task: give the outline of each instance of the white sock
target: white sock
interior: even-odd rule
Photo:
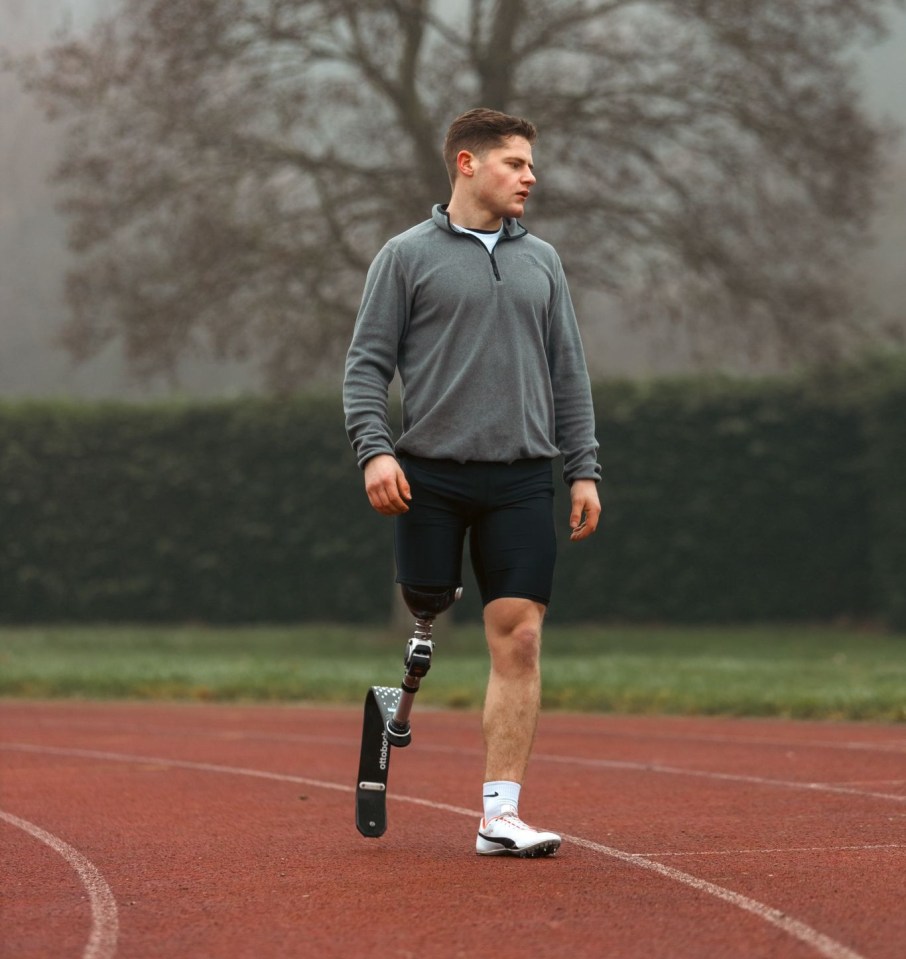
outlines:
[[[484,817],[486,821],[501,815],[505,810],[518,814],[518,806],[521,787],[519,783],[508,781],[492,781],[484,783],[483,796]]]

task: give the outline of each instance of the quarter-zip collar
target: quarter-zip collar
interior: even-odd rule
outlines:
[[[457,235],[469,236],[467,234],[460,234],[452,227],[447,210],[447,204],[438,204],[433,207],[432,218],[436,225],[447,232]],[[503,233],[499,241],[510,239],[519,239],[528,233],[527,229],[517,220],[513,218],[503,218]]]
[[[502,281],[495,253],[497,247],[491,251],[474,235],[455,229],[450,220],[446,204],[438,204],[433,207],[432,217],[436,225],[450,234],[460,237],[477,244],[487,253],[496,281]],[[507,240],[515,240],[520,239],[528,234],[527,229],[517,220],[513,218],[503,218],[503,231],[498,240],[498,245]]]

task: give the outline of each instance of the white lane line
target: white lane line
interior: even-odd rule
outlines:
[[[826,959],[865,959],[861,955],[804,923],[758,901],[640,855],[626,852],[579,837],[563,834],[565,840],[588,850],[600,853],[657,874],[663,877],[718,899],[754,915],[810,947]],[[262,779],[300,784],[354,794],[354,786],[291,775],[217,764],[89,750],[7,743],[0,747],[42,754],[66,755],[134,764],[149,764],[253,777]],[[390,794],[390,799],[476,819],[478,815],[474,810],[415,797]]]
[[[709,779],[719,781],[746,783],[761,786],[819,793],[828,793],[906,803],[906,794],[871,791],[838,784],[789,780],[669,766],[657,763],[652,763],[545,754],[535,752],[532,757],[532,762],[546,762],[563,765],[572,765]],[[348,745],[358,748],[359,742],[331,737],[309,736],[301,734],[290,736],[292,741],[306,741],[316,744]],[[462,755],[483,755],[483,751],[473,748],[432,744],[426,747],[429,751]],[[16,749],[28,751],[31,747],[26,744],[0,743],[0,749]],[[255,736],[250,738],[280,741],[283,737]],[[73,750],[71,754],[77,754],[79,750]]]
[[[859,786],[906,786],[906,779],[889,779],[885,780],[847,780],[836,783],[836,785]]]
[[[906,844],[898,843],[886,843],[884,844],[867,844],[805,847],[789,847],[688,851],[651,851],[638,854],[647,857],[657,858],[670,857],[695,857],[775,854],[804,853],[833,853],[847,851],[869,851],[906,849]]]
[[[715,897],[756,916],[809,946],[826,959],[863,959],[859,954],[833,939],[802,922],[791,917],[779,910],[710,882],[680,871],[637,854],[628,853],[577,837],[563,835],[565,839],[589,850],[603,853]]]
[[[545,754],[535,752],[532,757],[532,762],[546,762],[563,765],[572,765],[709,779],[719,781],[748,783],[761,786],[819,793],[828,793],[906,803],[906,794],[900,794],[866,790],[839,784],[789,780],[669,766],[657,763],[652,763]],[[360,744],[347,739],[300,734],[286,737],[292,741],[305,741],[314,744],[354,746],[357,750]],[[463,755],[484,755],[480,749],[432,744],[425,747],[428,751]],[[0,743],[0,749],[18,749],[27,751],[30,747],[26,744]],[[263,739],[267,741],[282,741],[284,737],[267,735],[261,736],[239,738]],[[222,734],[212,738],[223,739]]]
[[[669,766],[657,763],[645,763],[626,761],[560,756],[534,753],[532,757],[533,761],[539,760],[554,763],[606,768],[705,778],[717,780],[816,792],[823,792],[906,803],[906,794],[900,794],[870,791],[830,783],[795,781],[785,780],[742,774],[725,773]]]
[[[0,810],[0,819],[28,833],[51,848],[66,860],[76,871],[89,896],[92,921],[90,936],[82,955],[84,959],[112,959],[116,952],[119,927],[116,901],[107,883],[96,867],[80,853],[67,843],[30,822]]]
[[[623,741],[644,741],[657,740],[686,743],[712,743],[731,746],[740,745],[754,745],[780,748],[790,750],[815,748],[850,751],[862,751],[893,752],[897,753],[906,752],[906,738],[873,742],[869,741],[849,740],[835,741],[831,740],[777,739],[746,735],[735,736],[701,733],[668,733],[653,730],[649,732],[602,728],[595,730],[595,735],[604,738],[613,738]],[[548,732],[555,735],[569,735],[560,730],[556,730],[551,727]],[[678,717],[694,720],[698,717]],[[809,720],[801,720],[804,726]],[[717,721],[721,717],[712,717]]]
[[[134,764],[145,764],[248,776],[268,780],[284,781],[343,792],[352,792],[355,788],[347,785],[309,778],[239,767],[184,760],[85,749],[41,746],[19,743],[0,743],[0,749],[23,752],[89,758]]]

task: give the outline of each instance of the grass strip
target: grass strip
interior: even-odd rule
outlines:
[[[581,627],[548,627],[544,639],[544,707],[578,711],[704,715],[766,716],[906,722],[906,636],[868,630],[818,626],[664,627],[590,625]],[[390,636],[385,628],[307,624],[296,626],[215,627],[195,626],[96,626],[0,628],[0,695],[10,697],[360,703],[368,685],[397,685],[402,678],[405,637]],[[436,706],[476,709],[482,701],[488,666],[481,627],[440,622],[435,631],[437,646],[430,675],[423,683],[419,701]]]

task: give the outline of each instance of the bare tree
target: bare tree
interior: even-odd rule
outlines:
[[[632,304],[639,320],[665,313],[709,336],[730,326],[752,347],[768,341],[804,359],[833,349],[850,310],[846,264],[871,212],[886,132],[865,116],[849,57],[853,44],[880,38],[891,0],[467,0],[123,0],[116,14],[99,21],[88,36],[62,36],[45,56],[22,67],[26,81],[69,132],[57,175],[76,259],[66,287],[72,313],[62,337],[74,357],[86,358],[119,339],[135,372],[150,376],[170,371],[191,354],[260,360],[265,384],[276,391],[298,388],[304,377],[336,367],[349,336],[366,268],[384,238],[428,216],[431,204],[447,200],[449,188],[438,150],[448,121],[469,106],[485,105],[529,116],[542,130],[536,154],[540,185],[528,215],[532,230],[556,243],[576,286],[612,292]]]

